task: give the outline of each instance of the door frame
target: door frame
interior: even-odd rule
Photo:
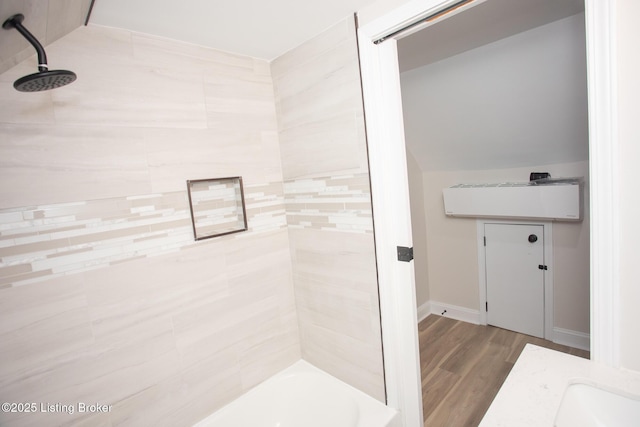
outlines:
[[[415,304],[415,281],[412,264],[400,265],[396,258],[395,245],[411,243],[406,159],[398,154],[405,151],[396,39],[391,38],[379,45],[372,42],[401,27],[452,5],[457,0],[395,0],[391,9],[358,29],[358,37],[370,167],[380,300],[386,392],[388,405],[400,411],[399,425],[406,427],[421,427],[423,422],[417,331],[417,310]],[[619,335],[619,219],[618,151],[617,110],[616,83],[617,77],[615,0],[585,0],[590,165],[591,271],[591,358],[599,363],[619,367],[620,340]],[[394,196],[385,201],[387,195]]]
[[[409,203],[409,193],[402,111],[396,42],[392,40],[378,45],[373,45],[370,38],[359,29],[358,34],[369,161],[379,296],[387,405],[399,411],[398,427],[422,427],[423,419],[421,374],[420,367],[415,279],[413,262],[399,262],[397,256],[397,246],[413,247]],[[385,122],[379,127],[374,117],[386,117]]]
[[[486,247],[484,244],[484,238],[485,234],[484,229],[485,224],[528,225],[543,226],[544,252],[544,262],[549,270],[543,270],[544,290],[544,338],[548,340],[555,341],[553,325],[554,319],[553,268],[553,233],[552,229],[553,223],[550,221],[533,221],[509,220],[481,218],[476,220],[477,228],[477,232],[479,283],[479,302],[480,312],[479,321],[481,325],[488,325],[487,313],[486,310],[481,310],[487,300],[486,261]]]

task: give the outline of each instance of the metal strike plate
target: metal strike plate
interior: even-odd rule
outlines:
[[[397,249],[398,261],[409,262],[414,259],[413,250],[413,248],[398,246]]]

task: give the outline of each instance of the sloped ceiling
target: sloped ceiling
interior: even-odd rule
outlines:
[[[584,0],[488,0],[465,11],[402,39],[398,42],[398,54],[401,72],[411,70],[496,41],[584,11]]]
[[[586,57],[583,2],[574,0],[490,0],[398,42],[400,64],[407,147],[423,171],[487,170],[569,163],[588,160],[588,125]]]

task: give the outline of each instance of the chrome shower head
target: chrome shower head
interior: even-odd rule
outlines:
[[[14,82],[14,88],[19,91],[26,92],[34,92],[52,89],[67,85],[75,81],[77,77],[75,73],[67,70],[48,70],[46,54],[43,47],[39,42],[22,24],[25,15],[20,14],[16,14],[7,19],[3,24],[3,28],[8,30],[14,28],[23,35],[28,42],[35,48],[38,58],[38,66],[39,72],[22,77]]]

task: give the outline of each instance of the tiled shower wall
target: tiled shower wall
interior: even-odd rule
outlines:
[[[354,18],[349,18],[274,61],[272,67],[278,112],[285,198],[293,263],[296,303],[299,320],[302,354],[305,359],[380,400],[385,400],[379,309],[369,179]]]
[[[0,413],[0,425],[23,426],[87,425],[94,426],[188,426],[301,357],[294,294],[273,86],[267,62],[116,30],[92,26],[80,28],[46,48],[57,67],[73,69],[79,77],[72,85],[50,92],[26,94],[15,91],[11,82],[35,69],[34,57],[0,75],[0,266],[0,401],[74,405],[80,402],[113,405],[109,413]],[[243,176],[249,231],[194,243],[187,204],[186,179]]]
[[[190,425],[301,356],[375,397],[384,400],[381,342],[366,149],[353,21],[348,19],[270,65],[261,61],[113,29],[82,27],[47,48],[52,58],[79,73],[79,80],[61,90],[32,94],[14,92],[11,83],[35,68],[35,57],[0,75],[0,238],[0,397],[5,401],[74,404],[82,402],[113,405],[109,414],[56,413],[0,414],[0,425]],[[242,175],[244,181],[249,231],[194,243],[188,213],[185,180]]]

